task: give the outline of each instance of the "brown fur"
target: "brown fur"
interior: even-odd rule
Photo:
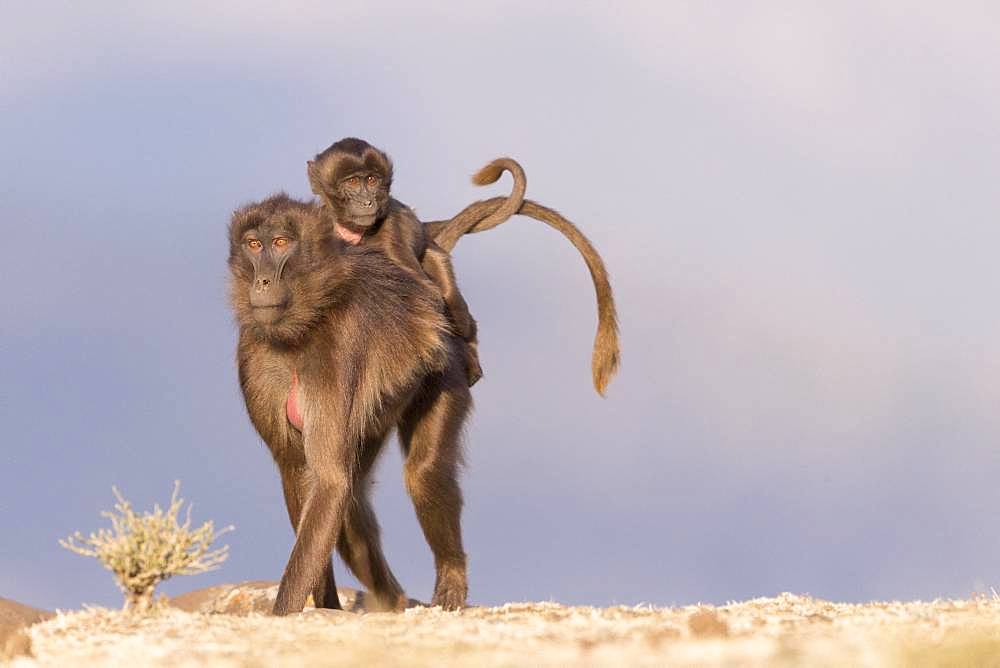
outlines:
[[[595,289],[598,308],[598,324],[592,355],[592,375],[595,389],[603,396],[610,381],[618,369],[620,358],[620,352],[617,316],[613,294],[604,264],[599,254],[583,233],[572,223],[556,211],[530,200],[524,200],[516,213],[540,220],[561,233],[575,246],[582,256],[590,272]],[[425,233],[443,250],[450,253],[462,235],[485,231],[498,225],[508,218],[496,215],[509,209],[510,200],[503,198],[493,198],[471,204],[450,220],[432,221],[424,224]]]
[[[392,426],[398,425],[405,456],[405,481],[435,560],[437,575],[433,602],[452,609],[466,605],[467,587],[460,523],[462,499],[456,476],[461,462],[460,429],[471,407],[458,340],[450,334],[440,296],[427,281],[416,281],[380,253],[364,248],[351,248],[333,238],[333,229],[319,219],[314,206],[279,195],[235,211],[230,227],[230,298],[240,330],[237,357],[240,383],[250,419],[269,448],[278,467],[289,516],[297,537],[279,587],[274,613],[279,615],[301,610],[311,590],[317,606],[339,608],[330,556],[334,547],[384,609],[400,609],[407,599],[382,554],[378,525],[367,497],[367,478]],[[293,427],[286,414],[293,378],[297,378],[297,401],[302,415],[302,432]],[[275,311],[258,305],[269,290],[286,290],[289,296]]]
[[[410,208],[390,196],[393,171],[391,160],[384,152],[357,138],[345,138],[335,143],[306,164],[311,189],[319,198],[324,218],[346,238],[357,239],[360,245],[376,247],[417,281],[431,280],[445,300],[456,332],[465,342],[468,383],[472,385],[483,375],[478,356],[477,326],[457,285],[450,256],[428,238],[422,225]],[[501,223],[521,206],[526,186],[524,172],[516,162],[508,158],[501,158],[490,163],[474,175],[473,182],[483,185],[495,182],[505,170],[511,171],[515,182],[514,192],[483,223],[495,225]],[[373,175],[378,181],[373,185],[359,184],[359,190],[353,191],[346,187],[345,180],[356,175],[365,180]],[[363,201],[371,202],[370,210],[361,205]]]

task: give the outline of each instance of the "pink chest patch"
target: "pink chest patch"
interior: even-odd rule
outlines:
[[[301,432],[303,428],[303,421],[300,409],[298,403],[298,380],[297,375],[293,370],[292,377],[292,382],[286,403],[286,413],[288,421]]]
[[[353,245],[357,245],[361,240],[363,236],[361,232],[355,232],[348,229],[337,223],[335,223],[335,231],[338,236],[345,241]]]

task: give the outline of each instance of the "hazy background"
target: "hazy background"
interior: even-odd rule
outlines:
[[[58,537],[103,526],[114,483],[142,509],[167,500],[175,478],[195,505],[194,519],[236,524],[230,559],[219,573],[168,582],[168,594],[220,582],[279,577],[292,543],[274,466],[245,416],[233,362],[235,330],[225,299],[227,215],[235,206],[279,189],[305,196],[305,159],[340,137],[357,134],[388,150],[396,164],[395,194],[427,219],[449,216],[474,199],[506,192],[510,185],[475,189],[467,177],[495,155],[513,155],[527,168],[529,196],[561,210],[587,232],[610,267],[622,322],[623,367],[604,401],[589,386],[590,349],[596,318],[590,278],[572,247],[551,229],[525,218],[461,242],[454,255],[461,287],[480,323],[485,378],[474,390],[477,408],[468,428],[465,529],[473,603],[551,599],[572,604],[717,602],[789,591],[842,600],[958,596],[1000,585],[1000,310],[995,306],[1000,242],[1000,10],[990,3],[554,3],[404,3],[157,3],[153,6],[65,3],[0,8],[0,213],[3,286],[0,308],[0,595],[47,607],[121,603],[107,572],[57,546]],[[392,445],[380,468],[376,502],[390,564],[411,595],[428,599],[433,585],[432,560],[403,489],[399,457]]]

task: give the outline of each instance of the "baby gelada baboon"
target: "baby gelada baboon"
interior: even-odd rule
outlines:
[[[445,300],[454,329],[464,342],[468,385],[473,385],[483,375],[478,356],[477,326],[457,285],[449,255],[428,238],[421,223],[410,208],[390,196],[393,173],[392,163],[387,154],[361,139],[345,138],[333,144],[307,163],[307,171],[311,189],[319,199],[323,216],[342,238],[352,244],[376,247],[399,266],[407,270],[416,280],[433,282]],[[525,175],[519,164],[508,158],[500,158],[487,165],[473,176],[473,182],[482,185],[496,182],[505,170],[510,171],[515,181],[514,190],[501,207],[491,213],[486,224],[493,226],[507,219],[521,207],[526,186]]]
[[[251,421],[269,448],[279,470],[289,517],[297,536],[280,584],[273,612],[280,615],[302,610],[310,591],[318,607],[340,608],[330,559],[334,547],[383,609],[401,609],[407,599],[383,557],[378,526],[367,497],[367,478],[392,426],[397,426],[405,455],[405,482],[435,560],[436,579],[432,603],[452,610],[465,605],[467,594],[466,562],[459,523],[463,498],[456,478],[461,458],[460,431],[471,406],[461,340],[452,334],[439,293],[428,281],[418,281],[384,255],[365,246],[353,247],[337,239],[328,221],[321,221],[314,206],[279,195],[235,211],[230,226],[231,301],[240,330],[237,356],[240,384]]]

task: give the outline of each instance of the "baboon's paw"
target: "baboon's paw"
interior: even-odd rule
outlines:
[[[467,584],[464,573],[451,572],[440,580],[435,590],[432,602],[432,606],[440,606],[447,610],[456,610],[466,607],[467,591]]]

